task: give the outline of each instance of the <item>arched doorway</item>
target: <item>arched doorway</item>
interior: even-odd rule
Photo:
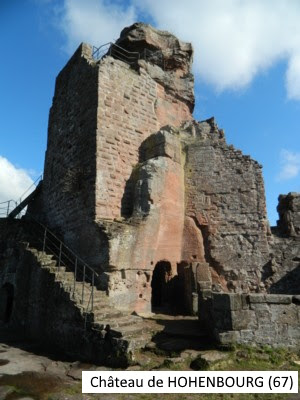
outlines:
[[[163,309],[167,307],[170,299],[169,300],[170,295],[169,290],[168,283],[170,279],[171,271],[171,266],[170,262],[166,261],[161,261],[156,264],[154,269],[151,283],[152,293],[151,300],[152,310]]]
[[[6,283],[2,286],[0,294],[0,320],[5,323],[7,323],[10,321],[13,309],[14,295],[14,287],[11,283]]]

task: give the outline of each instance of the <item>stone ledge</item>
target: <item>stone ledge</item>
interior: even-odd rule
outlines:
[[[270,294],[269,294],[265,296],[266,300],[267,303],[276,304],[291,304],[292,302],[292,297],[293,296],[289,295]]]

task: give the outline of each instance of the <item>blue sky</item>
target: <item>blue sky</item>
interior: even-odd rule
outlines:
[[[55,77],[82,40],[95,46],[117,38],[122,28],[137,20],[152,23],[158,28],[171,31],[183,40],[192,41],[195,51],[194,63],[196,104],[194,115],[196,119],[201,120],[214,116],[220,128],[225,130],[227,141],[262,164],[266,190],[268,214],[271,224],[275,225],[277,217],[276,208],[278,194],[300,189],[300,1],[274,0],[270,2],[266,0],[212,0],[208,2],[203,0],[166,0],[162,2],[146,0],[137,1],[71,0],[3,0],[0,4],[1,59],[0,68],[0,138],[0,201],[19,196],[43,169],[44,155],[46,147],[48,115],[54,91]]]

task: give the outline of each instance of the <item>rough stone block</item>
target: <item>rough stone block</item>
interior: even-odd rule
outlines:
[[[227,344],[238,343],[240,340],[240,332],[238,331],[229,331],[225,332],[220,332],[217,334],[217,338],[221,344]]]
[[[248,310],[239,310],[235,311],[232,311],[231,314],[232,324],[232,328],[235,330],[256,329],[257,327],[257,322],[256,317],[254,311]]]
[[[242,343],[250,343],[254,341],[254,337],[255,333],[251,330],[245,329],[240,331],[240,339]]]
[[[297,344],[299,347],[300,339],[300,331],[299,326],[288,326],[288,337],[294,339],[296,342],[297,340]]]
[[[292,301],[292,296],[287,295],[275,294],[267,294],[269,295],[265,295],[265,298],[267,303],[278,304],[290,304]]]
[[[270,309],[271,315],[271,319],[274,323],[279,324],[288,324],[294,326],[295,326],[299,325],[298,314],[297,306],[280,304],[271,304]]]
[[[213,293],[213,307],[218,310],[229,310],[233,311],[242,309],[242,299],[240,294],[232,293]]]
[[[215,310],[214,308],[213,313],[213,323],[217,330],[231,330],[233,329],[232,322],[232,318],[231,311],[229,310]]]
[[[246,294],[242,294],[241,297],[242,305],[242,309],[249,309],[249,304],[248,295]]]
[[[249,296],[248,294],[248,299],[251,305],[251,303],[264,303],[266,302],[265,297],[265,295],[263,294],[250,294]]]

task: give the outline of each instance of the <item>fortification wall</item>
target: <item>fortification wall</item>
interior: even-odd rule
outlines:
[[[244,156],[241,152],[226,144],[223,132],[217,128],[213,120],[194,125],[196,139],[186,145],[185,185],[186,191],[186,215],[194,220],[197,229],[201,231],[203,238],[205,253],[205,258],[212,268],[214,286],[216,290],[231,291],[242,291],[246,292],[263,290],[264,286],[261,280],[261,270],[269,259],[268,236],[269,232],[266,214],[266,209],[263,180],[260,165],[248,156]]]
[[[84,256],[90,257],[87,244],[94,240],[95,232],[87,223],[94,220],[95,214],[96,144],[97,112],[98,102],[97,67],[93,61],[90,46],[82,44],[57,77],[53,102],[50,112],[49,119],[47,149],[45,159],[44,177],[42,195],[43,210],[41,218],[52,228],[56,230],[71,246]]]
[[[270,243],[270,247],[271,255],[270,260],[265,266],[263,270],[263,278],[266,286],[269,292],[273,293],[300,294],[299,284],[300,280],[300,194],[296,193],[289,193],[288,195],[279,195],[279,203],[277,208],[279,212],[279,219],[277,227],[272,227],[272,235]]]
[[[296,296],[275,294],[252,294],[248,295],[223,293],[216,293],[207,291],[200,296],[199,309],[199,318],[208,328],[217,341],[223,344],[228,344],[237,343],[266,345],[295,347],[299,346],[300,336],[299,323],[300,325],[300,297]]]

